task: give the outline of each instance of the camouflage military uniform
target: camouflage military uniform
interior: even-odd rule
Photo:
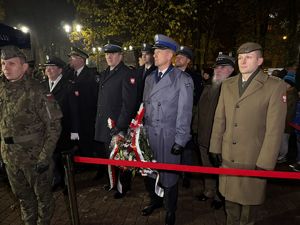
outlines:
[[[62,116],[61,112],[52,95],[47,95],[38,81],[31,79],[23,79],[13,82],[8,82],[5,77],[0,83],[0,122],[1,144],[1,154],[7,170],[9,180],[13,191],[20,201],[22,218],[26,225],[49,225],[53,213],[54,205],[51,189],[52,173],[52,154],[60,134],[60,119]],[[37,172],[37,164],[49,165],[49,168],[44,171]]]

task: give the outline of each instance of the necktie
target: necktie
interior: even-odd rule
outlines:
[[[161,81],[159,80],[163,77],[163,73],[161,72],[160,72],[158,74],[158,81]]]
[[[74,73],[74,77],[76,78],[78,74],[76,70]]]
[[[54,85],[54,84],[53,80],[50,85],[50,89],[52,89]]]

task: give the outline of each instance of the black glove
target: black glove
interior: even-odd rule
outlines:
[[[213,153],[209,153],[209,157],[211,162],[214,167],[220,167],[222,164],[222,155],[218,153],[219,154]]]
[[[171,151],[171,153],[175,155],[179,155],[182,154],[184,148],[180,145],[176,143],[175,143],[172,148]]]
[[[119,134],[120,130],[116,127],[112,128],[110,132],[110,136],[112,137]]]
[[[36,172],[40,174],[41,174],[49,169],[49,164],[44,162],[38,162],[35,167]]]

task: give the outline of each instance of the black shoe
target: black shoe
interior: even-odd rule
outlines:
[[[202,193],[203,194],[197,196],[195,197],[199,200],[197,201],[206,201],[210,198],[206,196]]]
[[[126,192],[121,193],[117,191],[114,195],[114,199],[120,199],[124,197],[125,197],[126,193]]]
[[[173,212],[167,212],[166,214],[165,221],[165,225],[175,225],[175,213]]]
[[[142,216],[147,216],[153,213],[154,210],[162,207],[162,204],[151,204],[145,207],[144,208],[142,211]]]
[[[211,208],[218,210],[219,209],[223,206],[223,202],[218,200],[213,200],[211,204]]]
[[[110,184],[104,184],[102,188],[106,191],[109,191],[110,189]]]

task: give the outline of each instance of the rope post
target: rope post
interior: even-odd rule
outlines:
[[[71,224],[74,225],[80,225],[79,215],[78,210],[77,199],[76,192],[74,175],[74,171],[73,160],[72,161],[73,155],[73,151],[64,151],[66,152],[62,152],[62,154],[64,161],[64,167],[67,185],[68,195],[69,204],[70,208]]]

